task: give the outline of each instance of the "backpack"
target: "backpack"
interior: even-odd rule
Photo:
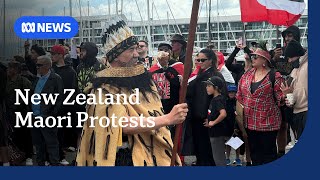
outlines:
[[[272,67],[269,73],[269,78],[271,82],[272,87],[271,85],[273,92],[273,97],[275,101],[276,104],[277,100],[274,90],[275,80],[275,75],[277,71],[273,68]]]

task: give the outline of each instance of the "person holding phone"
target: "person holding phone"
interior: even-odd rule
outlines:
[[[284,53],[286,49],[288,44],[291,40],[295,40],[300,43],[300,36],[301,36],[299,28],[296,26],[292,25],[282,32],[282,37],[284,41],[284,45],[285,46],[281,47],[281,44],[277,44],[275,49],[270,53],[274,56],[273,57],[271,62],[275,68],[281,75],[286,76],[290,75],[290,74],[293,69],[292,63],[288,63],[288,58],[284,56]],[[278,146],[278,156],[280,157],[285,154],[285,150],[287,145],[290,141],[290,134],[288,130],[289,129],[288,125],[290,125],[293,117],[293,114],[292,109],[282,105],[281,110],[282,118],[283,122],[281,125],[278,136],[277,140]]]
[[[305,127],[308,109],[308,51],[304,50],[300,43],[292,39],[289,43],[285,51],[285,56],[288,57],[288,62],[293,65],[294,69],[291,73],[291,77],[293,77],[291,84],[287,83],[282,85],[281,89],[286,96],[286,105],[293,108],[292,128],[297,139],[299,139]],[[292,94],[293,97],[292,102],[289,101],[288,94]]]
[[[238,40],[236,45],[233,51],[228,58],[225,63],[225,65],[228,69],[228,70],[232,72],[235,82],[236,86],[238,83],[238,82],[245,71],[245,64],[250,64],[251,66],[251,61],[250,56],[251,52],[249,48],[246,45],[245,41],[242,41],[242,37],[240,42],[240,39]],[[246,60],[250,61],[249,63],[245,63],[239,64],[241,63],[235,63],[236,59],[235,58],[238,53],[242,48],[247,55],[248,55]]]

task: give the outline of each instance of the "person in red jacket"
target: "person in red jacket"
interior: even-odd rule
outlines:
[[[158,51],[159,53],[157,57],[157,63],[152,66],[149,71],[152,73],[152,77],[154,81],[157,86],[159,94],[160,95],[164,110],[165,113],[169,113],[173,107],[175,105],[179,103],[179,97],[180,85],[182,81],[182,78],[184,70],[184,66],[182,62],[178,62],[174,60],[170,60],[171,54],[171,50],[172,48],[170,44],[166,43],[160,43],[158,47]]]
[[[166,115],[170,112],[175,105],[179,104],[179,97],[180,87],[182,82],[182,78],[184,71],[184,66],[182,62],[178,62],[172,59],[170,59],[172,51],[171,45],[167,43],[159,43],[158,50],[157,63],[152,66],[149,71],[152,73],[152,78],[157,86],[158,92],[161,98],[163,109]],[[171,138],[174,139],[175,131],[175,126],[170,126]],[[183,162],[184,158],[180,156],[181,161]],[[180,134],[181,137],[182,130]]]
[[[252,161],[252,165],[262,165],[274,161],[277,157],[277,146],[276,142],[277,138],[277,134],[280,128],[281,122],[281,114],[279,106],[285,101],[280,87],[283,82],[280,72],[274,72],[271,63],[271,57],[269,53],[266,49],[266,47],[258,48],[258,49],[252,54],[252,64],[253,68],[244,74],[240,79],[237,94],[237,99],[244,107],[244,123],[248,138],[250,153]],[[275,78],[274,86],[272,85],[270,73],[273,71]]]

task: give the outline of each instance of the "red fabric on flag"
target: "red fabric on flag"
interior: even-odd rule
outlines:
[[[301,14],[292,14],[284,10],[269,9],[265,6],[261,4],[256,0],[240,0],[241,17],[241,21],[244,22],[257,22],[266,21],[274,25],[281,25],[290,26],[294,24],[301,16]]]
[[[266,7],[257,2],[257,0],[240,0],[240,2],[241,18],[242,22],[252,22],[267,21],[268,19],[268,15]]]
[[[281,25],[290,26],[294,24],[301,16],[302,15],[295,15],[282,10],[268,10],[268,22],[274,25]]]

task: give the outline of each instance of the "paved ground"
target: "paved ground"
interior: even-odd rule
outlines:
[[[196,161],[196,157],[194,156],[185,156],[185,163],[187,166],[191,166],[192,164],[192,163]],[[71,163],[75,158],[76,154],[75,152],[67,152],[66,155],[66,160]],[[235,156],[235,152],[232,148],[230,155],[230,159],[232,163],[235,159],[236,155]],[[294,137],[292,131],[291,132],[292,142],[290,143],[294,145],[295,143],[295,139],[292,137]],[[241,161],[242,159],[243,165],[244,166],[245,166],[244,159],[245,161],[245,156],[240,156]],[[286,149],[286,153],[290,152],[289,151],[292,147],[287,146],[288,148]],[[35,160],[35,155],[33,159],[33,162],[37,162]],[[26,163],[21,164],[23,165]],[[36,165],[36,164],[37,163],[33,164]],[[234,166],[236,165],[231,165]]]

